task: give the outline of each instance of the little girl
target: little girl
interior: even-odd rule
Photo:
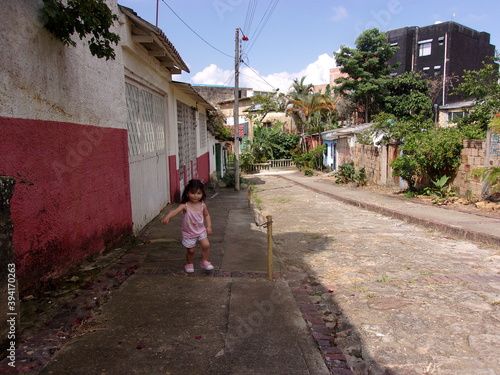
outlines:
[[[202,257],[201,268],[209,271],[214,269],[213,265],[208,261],[210,250],[210,245],[207,234],[212,234],[211,219],[204,201],[206,197],[204,189],[204,184],[199,180],[190,180],[183,193],[180,206],[166,215],[162,220],[162,224],[166,224],[175,216],[182,211],[184,214],[182,222],[182,244],[187,248],[185,271],[192,274],[194,270],[193,260],[196,242],[199,241],[202,248]],[[206,221],[207,227],[204,226],[204,220]]]

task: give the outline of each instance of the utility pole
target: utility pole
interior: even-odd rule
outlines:
[[[158,22],[159,6],[159,1],[161,0],[157,0],[156,7],[156,27],[158,27]]]
[[[235,43],[235,76],[234,99],[234,107],[233,111],[234,117],[234,151],[235,155],[234,166],[235,188],[236,192],[240,190],[240,176],[239,153],[239,67],[240,61],[239,28],[236,28]]]

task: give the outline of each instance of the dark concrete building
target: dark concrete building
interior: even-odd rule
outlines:
[[[433,99],[435,104],[441,106],[459,102],[463,100],[459,95],[453,95],[453,88],[457,86],[465,70],[477,70],[482,68],[482,63],[488,57],[493,57],[495,53],[495,46],[490,44],[490,34],[485,32],[479,32],[452,21],[422,27],[408,27],[392,30],[386,32],[388,42],[400,48],[389,63],[399,62],[400,66],[391,73],[395,75],[408,71],[414,71],[424,75],[429,79],[433,79],[438,86],[438,91]]]

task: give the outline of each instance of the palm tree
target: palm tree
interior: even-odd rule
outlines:
[[[298,130],[300,134],[310,133],[314,131],[323,131],[327,124],[331,124],[334,118],[336,106],[332,96],[331,90],[328,85],[325,93],[318,92],[314,93],[312,84],[304,85],[305,76],[299,81],[295,78],[293,86],[294,90],[290,92],[290,97],[288,102],[287,113],[291,114],[298,126]]]
[[[303,76],[299,82],[297,78],[293,80],[292,89],[290,93],[295,100],[297,98],[304,95],[312,94],[314,89],[314,85],[310,83],[305,85],[304,81],[306,78],[306,76]]]

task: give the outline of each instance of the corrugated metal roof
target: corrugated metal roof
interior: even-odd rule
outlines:
[[[192,98],[205,108],[209,110],[216,111],[216,109],[207,101],[188,83],[176,81],[172,81],[172,84],[181,91],[186,94]]]
[[[463,101],[459,102],[451,103],[445,105],[439,106],[439,109],[452,109],[465,108],[469,108],[475,104],[475,101]]]
[[[365,123],[358,125],[352,126],[326,131],[321,133],[322,140],[334,140],[343,137],[345,137],[360,133],[370,128],[374,123]]]

